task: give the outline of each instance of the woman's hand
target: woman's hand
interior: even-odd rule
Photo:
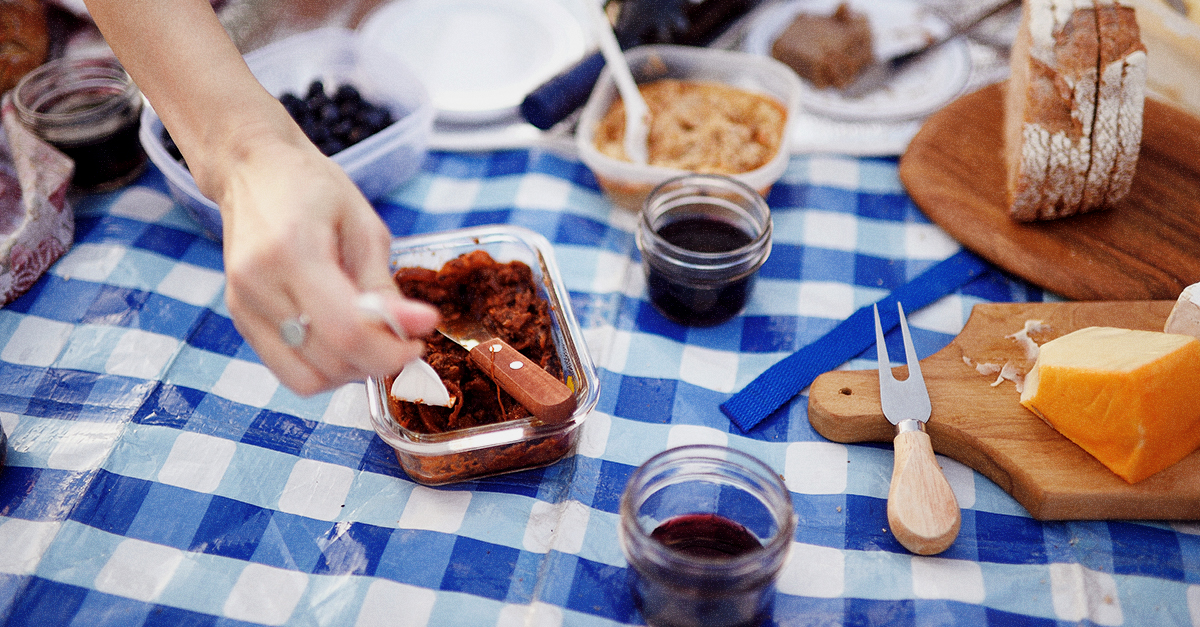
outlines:
[[[400,339],[381,321],[357,309],[356,300],[362,293],[375,292],[382,296],[385,309],[411,338],[420,338],[432,332],[438,314],[433,307],[401,297],[388,270],[390,232],[344,171],[302,137],[282,142],[270,131],[249,143],[236,167],[222,168],[228,178],[216,187],[221,190],[217,199],[223,217],[227,305],[239,331],[282,382],[298,394],[307,395],[371,376],[392,375],[423,352],[423,343],[418,339]],[[281,324],[289,320],[305,320],[306,333],[297,347],[289,346],[281,335]]]
[[[219,204],[223,222],[227,306],[239,331],[283,384],[304,396],[372,375],[394,374],[424,350],[420,340],[399,338],[382,323],[356,310],[356,299],[363,293],[378,292],[385,308],[411,339],[430,334],[438,316],[435,309],[400,296],[388,270],[389,232],[346,173],[315,149],[277,99],[260,86],[206,0],[86,0],[89,12],[126,69],[155,108],[183,154],[201,192]],[[288,321],[290,345],[281,330]]]

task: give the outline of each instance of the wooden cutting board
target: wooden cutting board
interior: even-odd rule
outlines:
[[[1200,281],[1200,120],[1151,98],[1145,101],[1142,145],[1131,193],[1112,208],[1054,221],[1020,223],[1008,218],[1003,147],[1003,85],[998,83],[962,97],[929,117],[900,159],[899,177],[914,201],[928,217],[964,245],[998,267],[1071,300],[1174,300],[1186,285]]]
[[[1138,483],[1130,485],[1019,404],[1019,393],[1014,383],[1006,380],[993,386],[998,376],[981,374],[973,364],[1004,364],[1011,361],[1023,375],[1032,365],[1022,346],[1008,336],[1024,329],[1027,320],[1041,320],[1049,330],[1029,334],[1038,344],[1086,326],[1108,326],[1161,331],[1175,301],[1109,301],[1099,302],[977,304],[962,332],[944,349],[920,362],[931,398],[932,415],[926,427],[935,450],[982,473],[1014,497],[1038,520],[1140,519],[1157,520],[1200,520],[1200,450],[1169,468]],[[894,428],[881,414],[877,370],[826,372],[811,385],[808,412],[810,422],[821,435],[836,442],[892,442]],[[905,367],[898,367],[896,376],[903,379]]]

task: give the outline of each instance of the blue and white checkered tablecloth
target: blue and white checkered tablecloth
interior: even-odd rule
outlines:
[[[798,155],[768,198],[775,220],[775,246],[745,315],[713,329],[690,329],[668,322],[646,301],[630,213],[610,206],[581,162],[548,151],[532,149],[480,154],[433,153],[417,178],[397,190],[378,208],[397,236],[493,222],[519,224],[549,237],[600,375],[602,393],[575,455],[547,468],[435,489],[410,482],[369,424],[363,384],[303,400],[279,385],[237,334],[224,307],[221,251],[169,197],[156,170],[119,192],[78,200],[77,244],[29,293],[0,311],[0,421],[9,436],[8,466],[0,474],[0,615],[11,626],[409,625],[604,626],[641,623],[626,590],[626,566],[616,543],[617,502],[629,474],[652,454],[682,443],[712,442],[746,450],[786,477],[799,521],[791,560],[779,584],[774,621],[780,625],[1120,625],[1154,627],[1200,624],[1200,524],[1111,522],[1040,523],[991,481],[952,460],[942,460],[963,509],[962,533],[948,552],[921,558],[904,551],[887,531],[885,508],[892,456],[891,446],[834,444],[815,433],[806,419],[807,396],[799,396],[748,434],[732,426],[717,406],[778,359],[815,340],[853,312],[957,251],[959,246],[917,210],[898,183],[896,160]],[[1043,299],[1042,291],[993,271],[910,317],[919,354],[926,357],[950,342],[976,302]],[[847,367],[872,368],[861,357]]]

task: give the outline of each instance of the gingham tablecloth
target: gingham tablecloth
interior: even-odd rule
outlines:
[[[891,446],[833,444],[814,432],[806,418],[807,397],[802,394],[748,434],[732,426],[717,406],[777,360],[821,336],[852,313],[959,249],[915,208],[898,182],[896,160],[797,156],[770,196],[776,242],[745,315],[713,329],[690,329],[665,321],[646,300],[630,214],[608,204],[583,164],[551,152],[532,149],[482,154],[432,153],[420,176],[395,191],[379,210],[397,236],[493,222],[523,225],[549,237],[600,375],[602,393],[575,455],[547,468],[436,489],[413,484],[368,424],[365,388],[360,384],[301,400],[279,385],[235,331],[224,305],[221,251],[169,197],[157,171],[118,193],[79,199],[76,244],[29,293],[0,311],[0,420],[9,436],[8,465],[0,476],[0,613],[10,625],[465,625],[604,626],[641,623],[626,590],[626,566],[616,542],[617,502],[629,473],[652,454],[682,443],[714,442],[746,450],[786,477],[799,522],[790,563],[780,581],[774,621],[780,625],[1121,625],[1157,627],[1200,623],[1200,525],[1114,522],[1039,523],[995,484],[957,462],[942,460],[963,509],[962,533],[948,552],[915,558],[886,531],[885,505],[892,460]],[[992,271],[910,317],[918,352],[926,357],[949,343],[977,302],[1043,299],[1041,291]],[[873,368],[870,354],[846,367]]]

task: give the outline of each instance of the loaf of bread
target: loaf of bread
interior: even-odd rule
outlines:
[[[1005,101],[1005,148],[1010,214],[1015,220],[1028,221],[1060,218],[1112,205],[1129,192],[1140,146],[1146,75],[1146,58],[1133,9],[1116,0],[1024,0],[1020,25],[1011,55],[1011,73]]]

